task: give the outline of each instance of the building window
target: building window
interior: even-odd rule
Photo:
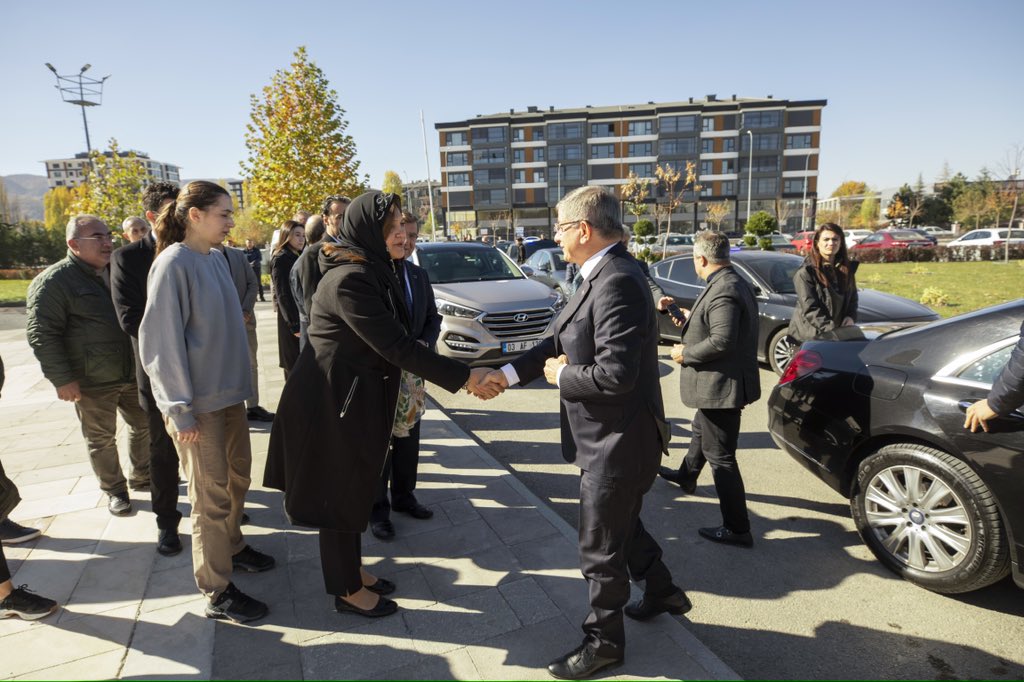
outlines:
[[[590,137],[611,137],[615,136],[615,128],[614,123],[592,123],[590,127]]]
[[[768,172],[777,172],[779,168],[778,160],[778,156],[757,156],[753,158],[753,172],[761,173]],[[742,172],[747,172],[750,167],[749,159],[745,157],[741,159],[740,167]]]
[[[463,172],[458,173],[447,173],[447,182],[448,186],[469,186],[469,173]]]
[[[464,152],[449,152],[447,155],[447,166],[462,166],[469,165],[468,153]]]
[[[615,158],[615,144],[601,144],[599,145],[591,145],[591,158]]]
[[[723,159],[721,163],[722,163],[721,170],[722,173],[737,173],[737,165],[735,159]]]
[[[526,183],[526,171],[522,169],[518,169],[513,171],[513,183]]]
[[[643,143],[630,143],[628,146],[628,156],[631,157],[653,156],[653,143],[649,142],[645,142]]]
[[[459,146],[468,144],[468,137],[466,132],[450,132],[446,134],[446,146]]]
[[[730,137],[728,138],[723,138],[723,147],[722,152],[736,152],[736,138]]]
[[[782,118],[782,111],[756,111],[752,112],[743,112],[743,127],[748,129],[769,128],[776,128],[781,126]]]
[[[474,171],[474,185],[483,185],[504,184],[507,182],[507,178],[505,169],[483,169]]]
[[[525,149],[512,149],[513,156],[512,163],[523,163],[525,159]]]
[[[650,178],[654,176],[653,168],[653,164],[649,163],[640,163],[636,164],[628,164],[628,171],[642,178]]]
[[[670,116],[659,118],[660,133],[677,133],[692,132],[696,130],[696,126],[697,116],[693,115],[686,116]]]
[[[780,135],[776,133],[770,133],[766,134],[753,134],[754,144],[754,150],[769,150],[774,151],[779,149]],[[749,143],[750,139],[750,135],[742,135],[741,151],[748,151],[750,147]]]
[[[812,147],[812,138],[811,134],[793,134],[786,136],[786,149],[807,149]]]
[[[702,117],[702,131],[708,132],[715,130],[715,122],[713,117],[709,116],[704,116],[706,117]]]
[[[505,148],[491,148],[489,149],[477,149],[473,151],[473,160],[474,164],[502,164],[506,163]]]
[[[714,150],[714,138],[705,138],[701,140],[701,154],[712,153]]]
[[[512,141],[525,141],[525,128],[512,128]]]
[[[630,121],[628,124],[628,136],[643,135],[649,135],[653,133],[653,123],[650,119],[643,121]]]
[[[573,139],[583,137],[583,124],[578,122],[573,123],[552,123],[547,126],[548,139]]]
[[[576,182],[584,180],[583,170],[583,166],[578,164],[572,164],[570,165],[563,165],[561,169],[562,177],[562,182]]]
[[[503,126],[494,126],[496,127],[476,128],[473,129],[473,143],[498,142],[504,142],[506,138],[506,128]]]
[[[811,168],[810,163],[811,154],[806,156],[784,156],[784,170],[790,171],[797,170],[806,170]]]
[[[700,166],[700,176],[713,175],[713,161],[701,161]]]
[[[659,153],[662,155],[691,155],[695,153],[696,149],[696,138],[683,138],[659,141]]]
[[[784,180],[784,193],[803,193],[806,180],[805,178],[791,178]]]
[[[535,141],[540,141],[545,140],[545,134],[543,126],[537,126],[533,128],[533,132],[532,139]]]
[[[730,180],[728,181],[723,181],[721,184],[721,189],[722,195],[728,196],[729,195],[735,195],[735,182]]]
[[[583,153],[582,144],[566,144],[562,145],[548,145],[548,161],[573,160],[583,159]]]
[[[616,166],[613,164],[604,164],[600,165],[595,165],[590,167],[590,178],[594,180],[607,179],[611,179],[615,177]]]
[[[770,177],[772,178],[753,178],[752,194],[756,196],[776,196],[778,189],[778,178]],[[742,196],[747,193],[747,178],[741,178],[739,184],[739,191]]]
[[[546,153],[546,149],[543,147],[533,148],[533,160],[536,162],[540,162],[545,161]]]
[[[534,169],[533,174],[534,182],[545,182],[545,169]]]
[[[792,111],[787,113],[787,125],[792,126],[807,126],[814,125],[814,110],[804,110],[802,111]]]
[[[708,197],[712,196],[712,186],[709,182],[701,187],[700,196],[704,197]]]

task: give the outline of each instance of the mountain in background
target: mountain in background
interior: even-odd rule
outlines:
[[[48,181],[46,176],[27,174],[16,174],[5,176],[0,176],[0,180],[3,184],[7,194],[8,200],[12,207],[16,204],[21,214],[24,218],[36,220],[43,220],[44,214],[43,198],[48,189]]]

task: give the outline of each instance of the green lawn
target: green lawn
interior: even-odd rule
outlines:
[[[944,318],[1020,298],[1024,289],[1024,261],[1011,261],[1007,264],[996,262],[907,263],[861,264],[857,273],[857,285],[862,288],[870,288],[902,296],[928,305]],[[945,304],[940,302],[945,297]]]
[[[0,306],[25,305],[27,290],[31,280],[0,280]]]

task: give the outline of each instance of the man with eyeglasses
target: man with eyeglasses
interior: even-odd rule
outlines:
[[[113,236],[105,223],[95,215],[72,215],[66,229],[68,255],[39,274],[29,287],[27,301],[27,336],[46,378],[55,386],[58,398],[74,403],[88,449],[90,460],[101,489],[108,495],[108,509],[112,515],[127,515],[132,509],[127,489],[148,490],[150,485],[149,427],[146,414],[139,404],[134,368],[134,357],[129,336],[121,329],[111,296],[109,265],[113,248]],[[116,416],[119,411],[128,426],[132,471],[127,482],[120,466],[116,443]]]

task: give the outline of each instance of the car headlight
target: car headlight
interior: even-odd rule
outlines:
[[[442,315],[446,315],[464,318],[475,318],[482,314],[482,311],[475,310],[443,299],[437,299],[436,304],[438,312]]]
[[[552,293],[554,294],[553,299],[551,306],[553,310],[557,312],[563,308],[566,303],[566,299],[563,295],[561,291],[556,290]]]

